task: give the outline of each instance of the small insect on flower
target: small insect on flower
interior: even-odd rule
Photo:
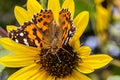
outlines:
[[[89,13],[86,11],[80,13],[76,16],[74,20],[72,20],[74,15],[74,1],[72,0],[65,0],[63,4],[61,10],[60,7],[59,0],[48,0],[48,9],[43,9],[39,3],[35,0],[28,0],[27,5],[27,11],[20,7],[15,7],[15,15],[17,19],[21,26],[17,28],[13,26],[8,26],[8,37],[6,38],[1,38],[0,40],[0,44],[4,47],[14,53],[0,58],[0,64],[1,64],[8,67],[23,67],[23,68],[12,74],[8,79],[9,80],[23,80],[21,79],[28,80],[80,80],[90,80],[90,78],[80,73],[90,73],[94,71],[94,70],[104,66],[109,63],[112,59],[110,56],[106,55],[90,55],[91,51],[90,47],[84,46],[80,46],[80,43],[79,38],[82,34],[87,26],[89,17]],[[10,28],[15,28],[15,29],[11,30]],[[33,16],[33,18],[30,17]]]

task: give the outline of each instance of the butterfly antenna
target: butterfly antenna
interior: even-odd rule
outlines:
[[[83,46],[84,44],[84,42],[82,42],[80,46]]]
[[[66,52],[70,54],[72,54],[65,49],[61,47],[61,49],[62,49]]]
[[[57,53],[56,54],[56,55],[60,63],[62,62],[59,57]]]
[[[43,58],[47,56],[50,50],[50,49],[46,52],[47,53],[42,56]]]

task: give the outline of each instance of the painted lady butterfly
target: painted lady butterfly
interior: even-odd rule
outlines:
[[[17,30],[13,30],[8,33],[10,34],[8,34],[10,38],[16,42],[27,45],[28,46],[36,47],[45,48],[49,49],[51,53],[54,53],[65,45],[68,44],[68,43],[70,39],[74,33],[75,32],[75,28],[72,23],[74,22],[71,19],[71,14],[68,9],[62,9],[59,13],[59,25],[56,24],[54,18],[53,14],[51,10],[41,10],[40,12],[33,16],[33,17],[32,21],[25,22],[24,25],[20,26]]]

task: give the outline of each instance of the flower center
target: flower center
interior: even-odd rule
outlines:
[[[43,65],[42,66],[41,68],[45,70],[49,73],[49,75],[53,76],[61,78],[59,77],[65,77],[71,74],[73,70],[74,68],[75,70],[75,68],[78,64],[79,57],[78,59],[77,53],[76,53],[72,51],[72,47],[68,46],[70,45],[66,45],[64,46],[62,47],[64,48],[60,48],[56,53],[57,54],[47,53],[48,51],[48,49],[42,49],[41,51],[39,64]]]

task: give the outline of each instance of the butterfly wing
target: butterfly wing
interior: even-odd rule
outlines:
[[[29,21],[29,22],[24,23],[24,25],[17,28],[17,30],[13,30],[9,32],[8,36],[13,40],[17,42],[28,46],[38,47],[42,46],[41,47],[45,44],[42,42],[42,34],[36,29],[34,24],[33,23]]]
[[[46,45],[50,45],[50,41],[52,41],[52,37],[53,37],[55,32],[54,28],[55,30],[55,25],[52,11],[50,10],[41,10],[40,12],[34,15],[32,21],[31,21],[24,23],[24,25],[20,27],[16,30],[14,30],[10,32],[9,33],[9,37],[15,41],[19,43],[24,44],[28,46],[39,47],[45,47]]]
[[[42,10],[38,13],[34,15],[32,21],[31,21],[24,23],[24,25],[20,27],[16,30],[10,31],[9,33],[9,37],[15,41],[19,43],[24,44],[28,46],[39,47],[54,46],[58,44],[61,44],[58,46],[62,47],[62,45],[66,45],[72,36],[75,30],[75,29],[72,24],[71,15],[71,13],[67,10],[69,9],[62,9],[59,14],[59,26],[56,26],[56,23],[55,23],[53,14],[51,10]]]
[[[51,10],[41,10],[40,13],[39,12],[36,16],[35,14],[34,17],[32,20],[36,26],[37,30],[42,34],[43,38],[45,44],[44,47],[49,46],[50,46],[51,43],[55,35],[54,36],[56,29],[56,24],[54,20],[53,14]]]
[[[59,14],[59,26],[60,26],[62,30],[62,34],[61,43],[59,44],[64,45],[66,45],[67,44],[74,33],[75,31],[75,27],[74,29],[73,23],[71,19],[71,14],[69,10],[67,9],[62,9]]]

